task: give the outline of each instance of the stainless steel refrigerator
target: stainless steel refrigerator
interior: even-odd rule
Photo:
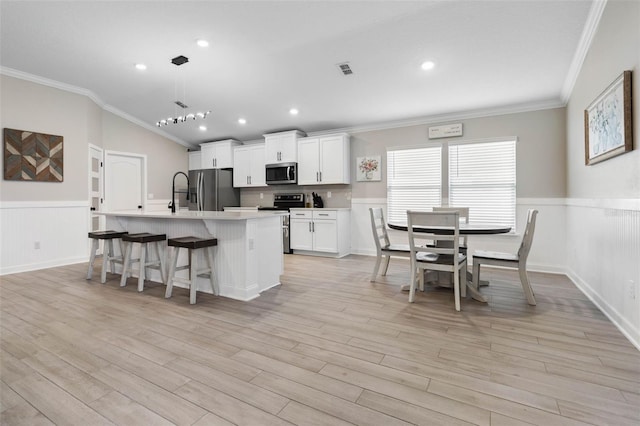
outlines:
[[[235,207],[240,206],[240,190],[233,187],[233,169],[204,169],[202,170],[193,170],[189,171],[189,210],[208,211],[222,211],[224,207]]]

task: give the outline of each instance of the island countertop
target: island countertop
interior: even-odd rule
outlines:
[[[213,220],[242,220],[266,218],[276,216],[285,216],[289,214],[287,211],[257,211],[253,210],[239,211],[199,211],[181,210],[174,213],[168,210],[166,211],[161,210],[155,211],[133,210],[122,210],[124,211],[99,212],[95,213],[107,216],[147,218],[178,219]]]
[[[283,217],[289,212],[275,211],[237,211],[233,212],[213,211],[197,211],[181,210],[173,214],[168,210],[151,211],[137,210],[100,212],[106,219],[106,229],[136,233],[144,233],[165,234],[168,239],[189,236],[218,239],[214,252],[214,273],[220,292],[220,296],[245,301],[258,297],[261,292],[280,284],[280,277],[284,269],[282,226]],[[209,278],[197,277],[197,291],[212,293]],[[149,279],[163,284],[163,278],[158,271],[150,270]],[[180,266],[188,264],[187,251],[181,249],[178,260]],[[204,255],[201,251],[197,253],[197,264],[204,265]],[[188,279],[188,270],[178,271],[178,276]],[[161,242],[161,252],[169,249],[165,242]],[[175,283],[175,287],[186,287],[181,283]],[[133,249],[138,250],[137,244]]]

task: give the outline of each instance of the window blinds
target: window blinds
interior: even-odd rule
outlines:
[[[387,221],[406,225],[406,210],[429,210],[433,207],[441,205],[442,181],[441,173],[442,167],[442,147],[438,145],[424,148],[387,151]]]
[[[449,176],[449,205],[453,207],[458,206],[471,208],[469,222],[478,222],[509,225],[515,230],[516,182],[516,144],[515,140],[492,142],[457,144],[449,144],[448,150],[449,156],[448,172]]]

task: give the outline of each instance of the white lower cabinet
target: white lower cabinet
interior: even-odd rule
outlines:
[[[330,209],[290,209],[290,228],[291,248],[295,250],[294,253],[339,257],[347,256],[350,252],[350,209],[344,209],[334,210]]]

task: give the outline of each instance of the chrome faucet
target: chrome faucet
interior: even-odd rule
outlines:
[[[176,213],[175,202],[175,194],[178,193],[186,193],[186,200],[189,201],[189,180],[188,175],[183,172],[179,171],[174,174],[172,184],[172,199],[171,203],[169,207],[170,208],[172,213]],[[180,174],[184,175],[187,180],[187,190],[185,191],[176,191],[175,186],[175,181],[176,177]]]

